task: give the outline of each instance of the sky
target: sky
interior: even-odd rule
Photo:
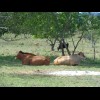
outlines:
[[[100,16],[100,12],[90,12],[92,15],[99,15]],[[79,12],[79,13],[83,13],[83,12]],[[84,13],[85,13],[85,12]],[[87,12],[86,12],[87,13]]]

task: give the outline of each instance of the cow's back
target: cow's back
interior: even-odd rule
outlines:
[[[74,54],[76,55],[64,56],[58,57],[54,60],[54,64],[57,65],[78,65],[79,64],[81,60],[79,56],[80,55]]]
[[[50,58],[49,57],[41,56],[34,56],[32,57],[31,57],[30,61],[30,65],[49,65],[50,63]]]

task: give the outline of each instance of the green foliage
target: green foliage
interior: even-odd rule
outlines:
[[[8,29],[4,27],[5,28],[0,27],[0,36],[4,35],[4,33],[8,32]]]
[[[98,16],[92,16],[90,12],[82,13],[82,14],[78,12],[1,12],[0,15],[0,26],[9,28],[7,29],[9,30],[1,30],[0,28],[0,36],[2,36],[7,31],[12,33],[15,34],[15,37],[19,35],[20,34],[29,34],[33,35],[34,38],[46,38],[51,41],[53,41],[53,39],[57,39],[61,40],[63,38],[67,38],[67,39],[75,35],[80,34],[80,35],[84,33],[84,35],[91,34],[91,30],[93,32],[94,30],[93,37],[96,38],[95,40],[97,40],[96,36],[97,38],[99,35],[100,17]]]
[[[6,14],[4,15],[8,18],[6,20],[2,19],[1,18],[2,23],[8,27],[10,32],[17,34],[17,35],[22,33],[25,34],[31,34],[36,35],[36,37],[45,38],[46,37],[52,37],[50,38],[65,36],[63,37],[68,37],[68,33],[70,32],[71,33],[75,32],[77,29],[77,27],[82,27],[79,25],[84,25],[86,24],[86,20],[84,23],[84,21],[86,18],[86,16],[83,16],[79,19],[81,19],[80,23],[78,20],[80,15],[81,16],[78,12],[63,12],[59,13],[55,12],[16,12],[4,13],[4,12],[0,14]]]

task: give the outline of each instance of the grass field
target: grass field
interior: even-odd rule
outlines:
[[[15,41],[5,41],[1,39],[0,40],[0,48],[1,46],[0,53],[0,87],[70,87],[99,87],[100,85],[100,76],[69,76],[63,77],[65,76],[60,76],[38,75],[36,74],[38,70],[41,72],[55,71],[64,70],[85,70],[96,71],[100,71],[100,51],[99,53],[100,45],[100,40],[96,45],[96,58],[97,60],[95,62],[92,60],[93,56],[93,49],[91,48],[91,44],[87,41],[83,40],[79,45],[79,46],[76,51],[77,52],[81,51],[84,52],[87,58],[87,60],[83,62],[78,66],[65,66],[67,65],[55,66],[53,65],[53,61],[56,57],[61,55],[61,51],[57,51],[57,45],[56,43],[55,50],[56,51],[51,51],[49,44],[46,41],[46,39],[37,39],[30,38],[26,39],[23,39]],[[21,61],[14,59],[18,51],[20,51],[21,50],[25,52],[29,52],[33,53],[37,55],[41,55],[50,56],[50,59],[51,61],[49,66],[33,66],[23,65],[22,66]],[[70,39],[66,40],[68,41],[70,45],[68,49],[73,50],[71,41]],[[67,52],[65,50],[65,52],[67,56]],[[77,42],[77,37],[76,40]]]

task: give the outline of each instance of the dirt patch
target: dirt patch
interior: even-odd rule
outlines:
[[[100,72],[92,71],[57,71],[48,73],[50,75],[63,76],[76,76],[89,75],[100,75]]]
[[[33,70],[29,71],[19,71],[13,72],[15,71],[11,72],[7,72],[10,73],[21,74],[34,75],[47,75],[60,76],[77,76],[90,75],[100,75],[100,72],[94,71],[43,71],[39,70],[31,71]]]

